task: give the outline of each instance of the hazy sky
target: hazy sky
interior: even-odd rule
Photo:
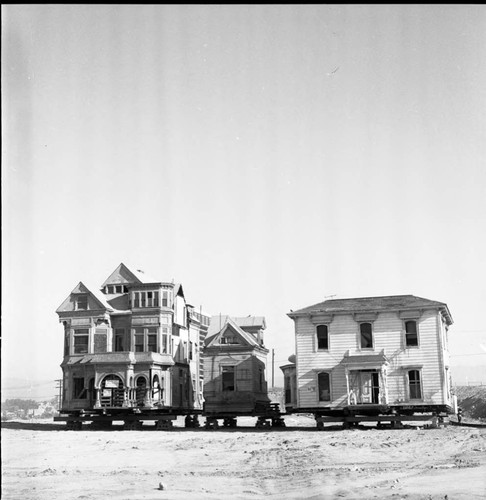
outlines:
[[[294,352],[293,323],[285,313],[330,298],[411,294],[448,303],[455,322],[451,332],[452,365],[477,366],[477,379],[486,381],[486,7],[482,5],[431,5],[153,5],[2,5],[2,271],[2,375],[45,380],[60,378],[64,336],[55,311],[79,281],[96,290],[121,262],[164,280],[182,282],[188,302],[212,314],[263,315],[267,318],[266,345],[274,349],[277,368]]]

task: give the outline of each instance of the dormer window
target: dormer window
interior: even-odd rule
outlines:
[[[75,304],[76,310],[87,310],[88,308],[88,296],[86,295],[78,295],[76,298]]]

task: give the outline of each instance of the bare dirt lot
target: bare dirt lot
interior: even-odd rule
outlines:
[[[125,499],[189,500],[202,499],[255,499],[264,498],[287,499],[446,499],[450,500],[486,498],[486,429],[460,427],[387,429],[368,428],[344,430],[337,428],[316,432],[314,419],[303,416],[286,417],[287,429],[255,430],[253,419],[239,419],[239,428],[228,430],[206,431],[202,429],[184,429],[180,420],[173,431],[154,431],[151,424],[143,431],[95,430],[65,431],[63,425],[50,422],[2,422],[2,498],[18,500]]]

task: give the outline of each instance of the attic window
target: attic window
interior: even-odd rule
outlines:
[[[225,335],[220,338],[220,344],[238,344],[238,343],[236,339],[233,335]]]
[[[86,295],[78,295],[76,299],[76,310],[87,310],[88,308],[88,296]]]

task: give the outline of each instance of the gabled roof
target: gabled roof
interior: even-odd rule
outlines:
[[[352,313],[375,312],[390,310],[406,310],[434,308],[441,310],[450,323],[452,325],[452,318],[446,304],[442,302],[435,301],[411,295],[397,295],[393,296],[363,297],[361,298],[333,299],[322,302],[288,313],[288,316],[292,318],[314,314],[322,313],[326,314],[341,313]]]
[[[255,328],[259,327],[260,328],[265,329],[266,327],[265,317],[261,316],[249,316],[245,317],[230,317],[239,327],[244,328]]]
[[[218,315],[211,317],[207,335],[206,338],[209,338],[218,333],[219,333],[229,319],[236,324],[239,328],[243,329],[248,328],[254,328],[259,326],[263,329],[266,328],[265,318],[262,316],[233,317],[231,317],[228,315]]]
[[[71,299],[72,295],[85,294],[89,296],[94,300],[95,304],[99,306],[99,309],[113,311],[114,309],[106,300],[103,296],[97,293],[92,291],[85,286],[82,282],[79,282],[69,295],[57,309],[56,312],[58,313],[72,310],[71,307],[72,301]]]
[[[259,346],[257,339],[250,333],[246,332],[235,323],[231,317],[227,316],[224,324],[219,329],[219,315],[211,319],[211,325],[213,319],[218,319],[218,331],[210,336],[208,335],[205,340],[205,345],[208,346],[213,344],[217,342],[221,336],[222,336],[229,330],[236,334],[240,339],[242,345],[255,346]],[[227,345],[233,345],[232,343]]]
[[[103,288],[108,285],[120,284],[143,283],[137,276],[134,272],[130,271],[130,269],[121,262],[118,267],[114,270],[101,286]]]

